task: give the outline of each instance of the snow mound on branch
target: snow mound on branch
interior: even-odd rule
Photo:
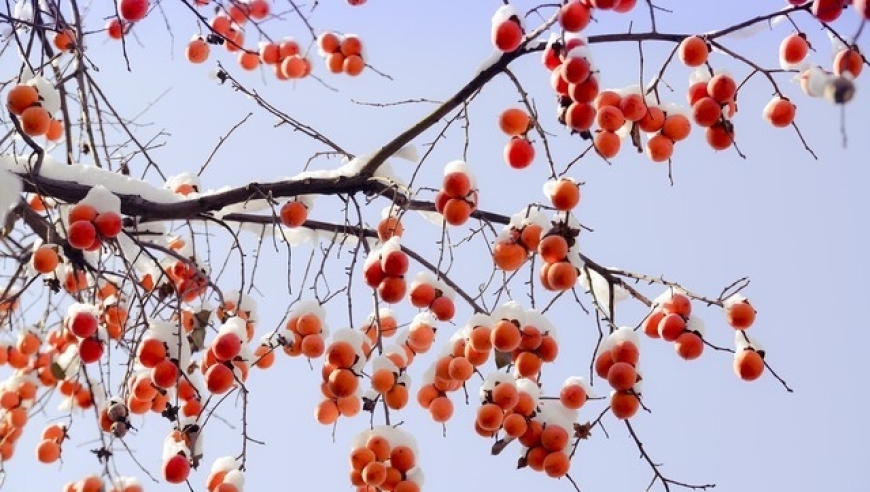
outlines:
[[[156,187],[148,182],[89,165],[76,164],[68,165],[60,162],[45,154],[40,171],[40,175],[48,179],[71,182],[90,187],[101,185],[116,195],[135,195],[149,201],[168,204],[181,202],[185,199],[168,190]],[[28,174],[33,167],[26,156],[1,155],[0,160],[0,169],[4,169],[17,174]]]
[[[23,189],[22,181],[18,176],[9,172],[0,167],[0,224],[5,223],[7,214],[18,202]]]

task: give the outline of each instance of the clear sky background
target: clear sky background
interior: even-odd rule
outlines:
[[[577,217],[596,232],[581,235],[582,251],[602,264],[680,281],[693,291],[716,297],[722,288],[743,275],[753,279],[746,294],[760,312],[750,333],[764,343],[769,362],[795,391],[789,394],[769,373],[751,384],[735,378],[731,354],[706,352],[699,361],[683,362],[668,343],[643,338],[644,402],[653,410],[632,420],[647,449],[669,478],[692,483],[713,483],[722,491],[817,490],[868,490],[864,385],[868,342],[864,289],[869,273],[866,227],[870,107],[865,80],[859,78],[857,96],[845,110],[805,97],[786,74],[776,78],[798,106],[797,122],[819,159],[812,159],[792,129],[773,129],[761,119],[761,110],[773,92],[766,80],[756,75],[739,93],[739,114],[733,119],[745,161],[735,151],[713,152],[697,130],[674,151],[674,186],[669,185],[666,168],[627,148],[609,165],[590,152],[569,174],[586,183]],[[131,72],[125,72],[119,44],[89,37],[88,48],[104,89],[124,114],[144,113],[141,134],[145,140],[165,128],[167,145],[153,152],[166,174],[198,170],[222,135],[251,111],[255,114],[226,142],[202,177],[205,189],[294,175],[320,147],[279,125],[244,96],[208,77],[219,60],[244,84],[259,91],[278,108],[321,131],[355,154],[374,150],[433,108],[426,103],[385,108],[359,105],[351,101],[391,102],[410,98],[445,99],[466,82],[491,52],[489,19],[501,1],[426,1],[373,0],[356,9],[342,1],[322,2],[310,20],[316,28],[358,33],[366,45],[369,63],[393,77],[390,81],[370,71],[355,79],[328,74],[318,58],[315,70],[337,93],[314,81],[277,82],[270,72],[243,73],[220,48],[204,66],[189,65],[182,56],[186,40],[196,29],[189,13],[174,2],[162,2],[173,31],[155,14],[136,26],[128,43]],[[280,355],[269,372],[254,371],[250,379],[249,434],[267,446],[250,445],[246,490],[348,490],[349,439],[369,426],[367,415],[339,421],[334,438],[311,415],[319,399],[320,365]],[[471,384],[472,405],[464,406],[461,393],[452,395],[457,410],[445,434],[413,400],[420,376],[434,359],[431,353],[415,361],[411,404],[396,415],[417,438],[428,491],[484,489],[570,491],[572,485],[529,470],[515,470],[519,450],[514,444],[497,457],[489,456],[490,442],[473,433],[476,384]],[[497,128],[497,114],[519,101],[509,79],[500,75],[470,104],[470,145],[467,159],[479,180],[482,208],[509,214],[544,198],[540,188],[548,174],[540,156],[529,170],[511,171],[501,159],[505,138]],[[644,490],[652,475],[620,422],[606,418],[607,438],[599,428],[580,447],[570,472],[583,491]],[[32,454],[41,425],[37,419],[26,431],[13,460],[5,464],[7,491],[60,490],[61,484],[101,469],[87,449],[97,447],[90,421],[75,428],[60,465],[36,465]],[[782,1],[737,2],[661,0],[658,21],[661,32],[702,33],[780,8]],[[553,394],[567,375],[586,375],[597,332],[594,321],[567,297],[559,300],[551,319],[559,331],[562,350],[555,366],[544,371],[545,393]],[[547,72],[532,54],[510,66],[536,101],[558,165],[575,158],[587,145],[558,126]],[[256,280],[263,334],[277,325],[297,292],[287,293],[286,252],[268,247]],[[232,396],[217,413],[226,419],[208,424],[204,465],[191,479],[199,492],[212,459],[240,452],[240,401]],[[604,87],[622,87],[638,82],[637,44],[593,47]],[[151,415],[132,421],[141,431],[127,441],[141,462],[159,475],[161,441],[170,424]],[[747,40],[726,39],[727,46],[766,67],[777,67],[778,42],[794,28],[784,22]],[[462,156],[464,135],[457,126],[435,150],[416,181],[423,186],[438,186],[443,164]],[[459,284],[472,291],[488,277],[479,246],[460,247],[452,273]],[[649,22],[645,7],[627,15],[603,13],[587,34],[648,30]],[[440,230],[416,216],[407,217],[407,244],[434,258]],[[829,67],[832,54],[826,35],[808,15],[793,16],[817,49],[811,60]],[[733,335],[720,310],[697,306],[712,342],[731,347]],[[664,79],[675,91],[662,96],[684,105],[689,70],[673,63]],[[306,28],[290,13],[266,26],[271,34],[308,40]],[[646,80],[658,69],[671,44],[644,44]],[[336,198],[320,198],[312,218],[336,221],[342,203]],[[148,491],[181,490],[170,485],[149,483],[117,447],[121,472],[142,477]],[[620,324],[635,326],[645,313],[639,303],[628,301],[617,312]],[[330,302],[327,321],[333,329],[348,325],[345,301]],[[89,14],[89,29],[99,28],[112,9],[97,1]],[[720,53],[711,60],[741,78],[750,70]],[[356,326],[372,310],[360,288],[354,314]],[[607,403],[596,400],[581,410],[581,421],[593,420]],[[851,10],[834,26],[851,36],[858,24]],[[375,224],[385,199],[373,203],[366,216]],[[397,173],[408,178],[413,165],[396,160]],[[436,135],[432,130],[414,142],[420,151]],[[337,166],[337,159],[315,159],[313,168]],[[344,260],[328,264],[338,284]],[[460,303],[456,319],[461,325],[471,311]],[[310,246],[301,246],[293,265],[308,256]],[[250,252],[258,239],[250,233],[243,237]],[[450,231],[456,241],[474,224]],[[445,325],[437,340],[444,342],[454,329]],[[848,145],[841,143],[841,116],[845,121]],[[525,299],[519,280],[512,284],[519,300]],[[664,289],[640,286],[652,298]],[[131,164],[135,175],[144,169],[140,158]],[[606,384],[595,380],[597,392],[607,395]],[[414,312],[401,308],[400,323]],[[522,11],[535,2],[517,2]]]

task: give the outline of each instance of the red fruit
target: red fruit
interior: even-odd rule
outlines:
[[[400,302],[406,292],[406,283],[404,279],[400,277],[385,277],[378,286],[378,292],[383,302],[394,304]]]
[[[680,334],[684,332],[686,328],[686,321],[680,314],[672,313],[663,317],[658,324],[658,332],[661,338],[666,341],[673,342],[678,338]]]
[[[585,28],[589,23],[591,15],[588,7],[579,2],[574,2],[566,4],[562,7],[559,13],[559,23],[565,31],[572,32],[578,32]]]
[[[106,25],[107,36],[108,35],[110,39],[118,40],[122,38],[124,34],[124,27],[120,19],[116,18],[111,18]]]
[[[177,484],[185,482],[189,476],[191,468],[189,460],[182,454],[177,454],[168,459],[163,466],[163,474],[166,481],[170,483]]]
[[[91,205],[83,203],[79,203],[71,207],[68,214],[68,222],[71,224],[81,221],[91,222],[95,220],[98,214],[95,208]]]
[[[363,275],[367,284],[371,287],[377,287],[386,276],[382,269],[380,261],[375,261],[366,264]]]
[[[506,162],[514,169],[523,169],[527,167],[533,162],[535,155],[534,147],[527,139],[519,137],[514,137],[506,144],[504,151],[504,157]]]
[[[122,231],[122,220],[120,215],[114,212],[104,212],[98,214],[94,221],[94,225],[101,236],[108,238],[114,238]]]
[[[217,336],[213,342],[211,349],[217,360],[221,362],[232,360],[240,353],[242,346],[242,340],[235,334],[228,331]]]
[[[80,311],[75,313],[68,323],[68,327],[73,334],[80,338],[87,338],[91,337],[96,333],[98,326],[98,320],[93,314],[84,311]]]
[[[720,103],[725,103],[735,98],[737,86],[735,81],[729,76],[722,73],[711,78],[707,85],[707,90],[710,96],[711,97]]]
[[[522,42],[523,36],[523,31],[518,22],[512,20],[508,20],[502,22],[493,29],[492,36],[493,43],[500,51],[507,52],[513,52],[519,47]]]
[[[838,19],[842,13],[844,4],[847,3],[843,0],[813,0],[812,13],[821,22],[829,23]]]
[[[440,321],[448,321],[453,318],[455,311],[455,306],[452,300],[445,296],[439,296],[434,299],[429,307],[430,310],[435,317]]]
[[[142,20],[147,14],[149,7],[149,0],[120,0],[118,6],[119,13],[123,19],[132,22],[136,22]]]
[[[465,198],[471,191],[471,182],[467,173],[461,172],[452,172],[445,175],[442,184],[442,188],[445,194],[450,198]]]
[[[870,1],[866,0],[852,0],[852,4],[856,12],[866,20],[870,20]]]
[[[591,72],[591,68],[589,62],[583,58],[578,58],[569,58],[561,65],[560,74],[565,81],[570,84],[576,84],[584,82],[589,76]]]
[[[698,358],[702,354],[704,346],[702,339],[698,334],[689,331],[685,331],[678,336],[674,343],[675,349],[679,356],[687,360],[693,360]]]
[[[79,355],[82,361],[86,364],[97,362],[102,357],[103,351],[102,343],[96,337],[89,337],[91,338],[86,338],[80,341],[79,346]]]
[[[96,229],[91,222],[79,221],[69,225],[67,240],[71,247],[84,250],[90,248],[96,240]]]
[[[381,269],[387,277],[399,277],[403,275],[407,272],[409,265],[408,256],[400,250],[394,250],[389,252],[381,257]]]

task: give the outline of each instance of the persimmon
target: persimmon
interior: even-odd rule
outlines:
[[[412,286],[409,292],[409,300],[414,307],[421,308],[426,308],[430,306],[436,297],[436,290],[430,283],[420,282],[412,285]]]
[[[686,330],[686,320],[682,315],[675,313],[670,313],[662,317],[658,324],[658,332],[660,337],[666,341],[671,342],[675,341],[680,334]]]
[[[185,56],[190,63],[198,64],[204,63],[208,58],[210,53],[210,47],[206,41],[202,37],[198,37],[191,40],[188,44],[185,50]]]
[[[624,362],[636,367],[639,360],[639,350],[636,344],[629,340],[623,340],[619,340],[612,344],[609,350],[610,355],[614,362]]]
[[[705,128],[714,125],[721,117],[722,113],[722,109],[719,103],[711,97],[703,97],[692,105],[692,115],[695,122],[698,125]]]
[[[543,336],[541,332],[537,327],[530,325],[526,325],[521,328],[521,335],[522,339],[518,349],[524,351],[535,351],[540,347]]]
[[[61,120],[50,118],[49,126],[45,134],[46,139],[50,141],[56,141],[60,140],[63,136],[64,130],[63,122]]]
[[[325,348],[325,342],[323,338],[320,334],[311,334],[303,337],[300,348],[302,355],[310,359],[318,358],[324,354]]]
[[[502,425],[503,431],[508,437],[517,438],[523,435],[528,430],[528,425],[525,417],[518,413],[508,413],[504,415]]]
[[[514,137],[509,140],[504,149],[504,160],[512,169],[525,169],[534,161],[535,155],[534,147],[528,139],[521,137]]]
[[[566,258],[569,250],[568,244],[566,240],[563,236],[556,234],[551,234],[541,239],[538,245],[538,253],[543,261],[549,263],[556,263],[561,261]]]
[[[541,357],[542,361],[547,363],[555,361],[558,355],[559,350],[559,346],[555,338],[551,336],[546,335],[542,337],[540,345],[536,351],[537,354]]]
[[[45,245],[38,247],[34,252],[31,259],[31,263],[37,272],[43,274],[53,272],[59,263],[59,256],[53,247]]]
[[[709,84],[705,81],[700,81],[690,85],[687,91],[687,101],[690,105],[694,105],[699,99],[706,97],[710,97],[707,88]]]
[[[378,293],[382,301],[386,303],[393,304],[400,302],[405,295],[407,288],[406,281],[401,277],[387,277],[382,280],[378,286]]]
[[[634,416],[640,408],[640,402],[637,396],[632,391],[616,391],[611,395],[610,402],[610,408],[615,417],[619,419],[628,419]]]
[[[555,451],[547,454],[542,463],[543,470],[550,478],[559,478],[567,475],[570,467],[570,461],[567,455],[561,451]]]
[[[582,407],[587,400],[587,394],[584,388],[578,384],[571,384],[569,385],[563,386],[560,392],[559,397],[560,402],[567,408],[572,409],[578,409]]]
[[[750,348],[746,348],[735,353],[734,364],[734,370],[738,377],[746,381],[752,381],[758,379],[763,373],[765,367],[763,359],[759,352]]]
[[[166,389],[173,388],[176,384],[180,373],[178,367],[175,363],[168,359],[164,359],[155,365],[152,369],[151,377],[153,384],[159,388]]]
[[[254,365],[261,369],[268,369],[274,364],[275,358],[275,353],[273,349],[267,345],[259,345],[254,352],[255,360]]]
[[[343,341],[336,341],[331,343],[326,352],[326,362],[331,366],[340,369],[347,369],[351,367],[356,363],[357,355],[350,343]]]
[[[75,47],[75,35],[73,31],[68,29],[61,29],[54,34],[53,41],[54,46],[60,51],[72,51]]]
[[[270,7],[269,3],[265,0],[251,0],[248,4],[248,14],[251,19],[258,20],[263,20],[269,15],[270,11]]]
[[[493,251],[493,261],[497,267],[505,271],[514,271],[520,268],[527,258],[527,252],[524,247],[512,241],[503,241],[495,244]]]
[[[621,147],[621,139],[617,134],[611,131],[598,131],[594,137],[593,144],[596,151],[603,159],[611,159],[617,156]]]
[[[605,131],[616,132],[625,122],[625,118],[620,108],[612,106],[605,106],[600,108],[599,107],[596,117],[596,122],[601,129]]]
[[[686,117],[680,114],[670,114],[665,117],[665,121],[662,125],[662,134],[675,142],[678,142],[687,138],[692,130],[692,125]]]
[[[310,73],[311,67],[310,62],[308,59],[296,54],[284,58],[280,64],[280,73],[290,79],[298,79],[306,77]]]
[[[717,124],[706,129],[705,136],[708,143],[714,150],[724,150],[730,147],[734,141],[734,133],[731,125]]]
[[[165,461],[163,465],[163,474],[166,481],[173,484],[183,483],[189,477],[191,468],[189,459],[182,454],[176,454]]]
[[[225,393],[231,389],[235,383],[235,378],[232,370],[224,364],[218,363],[211,366],[205,373],[205,381],[208,391],[214,394],[221,394]]]
[[[569,2],[562,6],[559,12],[558,20],[563,29],[568,32],[578,32],[582,30],[589,24],[591,17],[590,11],[588,7],[580,2]]]
[[[518,21],[510,19],[501,22],[492,28],[492,41],[494,46],[501,51],[506,52],[512,52],[516,50],[522,42],[524,32]]]
[[[674,347],[679,356],[687,360],[694,360],[701,356],[704,346],[703,341],[697,333],[689,331],[685,331],[680,334],[674,342]]]
[[[343,72],[345,57],[341,52],[335,52],[330,54],[326,58],[326,64],[327,68],[331,73],[338,74]]]
[[[317,422],[323,425],[331,425],[336,421],[340,415],[336,402],[333,400],[322,400],[315,408],[315,418]]]
[[[363,481],[368,485],[373,487],[377,487],[383,484],[387,475],[386,466],[383,462],[377,461],[372,461],[365,466],[362,470],[361,473]]]
[[[559,69],[561,77],[569,84],[578,84],[587,80],[591,72],[591,67],[588,61],[584,58],[574,57],[570,57],[565,60]]]
[[[648,107],[644,97],[640,94],[627,94],[620,100],[619,108],[626,121],[637,122],[644,118],[648,111]]]
[[[361,471],[367,464],[376,460],[376,455],[372,450],[366,447],[357,447],[352,450],[349,458],[352,470],[357,470]]]
[[[361,55],[362,51],[362,43],[359,37],[351,35],[348,35],[343,38],[340,43],[339,49],[342,55],[346,57],[354,55]]]
[[[36,89],[32,85],[19,84],[12,87],[7,94],[7,107],[9,111],[16,115],[21,115],[25,110],[38,103],[39,95]]]
[[[540,436],[540,440],[541,444],[546,450],[551,452],[563,450],[568,444],[570,436],[565,428],[560,425],[554,424],[548,424],[543,429]]]
[[[538,444],[534,444],[528,451],[526,455],[526,463],[529,468],[535,471],[543,471],[543,463],[549,453],[544,447]]]
[[[147,14],[149,6],[149,0],[120,0],[118,3],[118,12],[122,18],[130,22],[136,22],[142,20]]]
[[[358,55],[354,54],[346,57],[344,60],[342,70],[348,75],[354,77],[360,75],[364,70],[366,65],[362,57]]]
[[[788,99],[781,97],[773,97],[768,103],[763,110],[763,116],[766,121],[775,127],[782,128],[791,125],[794,119],[796,111],[795,105]]]
[[[855,46],[854,48],[849,48],[841,49],[835,56],[833,64],[833,70],[834,74],[840,76],[847,72],[856,78],[860,75],[863,69],[863,58]]]
[[[729,325],[738,330],[745,330],[752,326],[756,317],[756,312],[752,305],[747,302],[737,302],[727,308],[726,313],[726,318]]]
[[[646,143],[645,147],[647,156],[654,162],[664,162],[672,157],[674,149],[674,141],[662,134],[655,134]]]
[[[386,368],[381,368],[371,373],[371,383],[372,389],[381,394],[385,393],[391,389],[396,383],[396,376],[392,371]]]
[[[469,175],[464,172],[452,172],[445,174],[445,175],[442,181],[442,190],[449,198],[463,198],[467,196],[471,193],[471,181]]]
[[[522,336],[519,328],[515,324],[508,320],[501,320],[492,328],[490,335],[492,346],[497,350],[504,352],[511,352],[519,347],[522,340]]]
[[[269,42],[265,42],[260,45],[258,52],[259,59],[263,64],[274,65],[280,62],[282,58],[279,44]]]
[[[450,225],[457,226],[464,224],[470,217],[472,212],[472,208],[470,203],[464,199],[456,198],[449,198],[445,204],[442,213],[445,221]]]
[[[590,103],[580,103],[574,102],[568,106],[564,114],[565,124],[574,131],[581,132],[589,130],[594,122],[596,114],[596,110]]]
[[[533,251],[537,250],[541,239],[542,231],[542,227],[538,224],[529,224],[522,228],[520,235],[520,243],[529,251]]]
[[[122,219],[120,215],[111,211],[106,211],[98,214],[93,221],[94,226],[100,235],[105,238],[116,238],[120,233],[123,227]]]
[[[244,33],[241,29],[237,29],[232,26],[224,36],[225,40],[223,44],[227,52],[233,53],[243,49],[244,39]]]
[[[830,23],[838,19],[842,15],[844,0],[813,0],[811,13],[821,22]]]
[[[726,74],[719,74],[712,77],[707,84],[707,91],[709,96],[720,103],[725,103],[735,98],[737,87],[736,83],[733,78]]]
[[[20,116],[21,128],[25,134],[32,137],[45,135],[49,128],[51,119],[49,113],[40,106],[30,106],[23,111]]]
[[[580,192],[579,185],[573,181],[568,179],[559,179],[551,188],[549,197],[554,208],[560,211],[570,211],[578,205],[580,200]]]
[[[808,54],[809,48],[805,35],[801,33],[794,33],[785,37],[782,41],[779,48],[779,56],[781,61],[792,66],[798,64],[804,60]]]
[[[279,214],[280,219],[283,225],[287,227],[298,227],[304,224],[308,216],[308,208],[303,201],[291,200],[282,205]]]
[[[709,49],[706,42],[701,38],[697,36],[691,36],[684,39],[680,44],[678,54],[681,62],[688,67],[697,67],[702,65],[707,61],[709,54]]]
[[[499,126],[502,132],[509,136],[520,136],[525,134],[531,126],[531,119],[527,112],[519,108],[510,108],[503,111],[499,117]]]
[[[551,264],[547,272],[547,278],[548,290],[563,291],[571,289],[576,284],[578,277],[578,273],[576,267],[568,261]]]
[[[430,311],[439,321],[449,321],[455,316],[455,306],[452,300],[446,296],[437,296],[432,302],[429,307]]]
[[[522,351],[516,358],[514,364],[517,374],[521,377],[531,379],[535,379],[542,367],[542,360],[536,353],[529,351]]]
[[[409,265],[408,255],[399,249],[393,250],[381,255],[381,269],[387,277],[398,277],[403,275],[407,272]]]
[[[617,391],[623,391],[631,389],[637,381],[637,374],[633,365],[626,362],[614,362],[607,373],[607,379],[609,384]]]
[[[475,422],[478,427],[485,431],[494,432],[500,429],[504,418],[504,413],[502,409],[493,403],[486,403],[478,408]]]
[[[438,396],[431,400],[428,408],[431,418],[436,422],[442,423],[447,421],[452,417],[454,409],[452,401],[445,396]]]
[[[403,384],[397,384],[384,394],[384,401],[389,408],[396,410],[401,410],[406,406],[409,400],[409,393],[407,387]]]
[[[52,440],[59,443],[65,439],[66,435],[66,430],[64,426],[56,424],[52,424],[44,428],[41,434],[41,438],[44,440]]]
[[[474,375],[474,366],[464,356],[452,358],[448,366],[448,374],[451,379],[464,382],[469,380]]]
[[[568,89],[568,94],[573,101],[583,103],[590,103],[594,101],[598,94],[599,90],[599,84],[598,79],[594,76],[589,76],[584,82],[577,84],[569,84]]]
[[[253,71],[259,66],[260,60],[259,54],[257,53],[246,51],[240,51],[238,58],[238,63],[241,68],[248,71]]]
[[[346,397],[355,393],[358,387],[359,382],[357,377],[350,369],[334,369],[330,374],[327,382],[329,387],[329,388],[336,397]]]
[[[504,411],[510,411],[516,408],[520,400],[520,393],[514,384],[506,383],[497,383],[491,392],[491,402]]]

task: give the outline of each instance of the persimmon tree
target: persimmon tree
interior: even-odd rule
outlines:
[[[370,148],[350,149],[341,143],[346,132],[367,132],[367,122],[336,120],[333,128],[316,128],[294,104],[315,87],[332,91],[333,79],[359,77],[390,85],[391,54],[368,51],[365,36],[335,31],[321,4],[258,0],[125,0],[88,4],[74,0],[20,0],[1,11],[4,113],[0,165],[3,276],[0,288],[0,458],[4,475],[19,473],[21,460],[52,464],[72,453],[94,453],[94,474],[61,467],[71,492],[166,490],[242,491],[246,474],[278,473],[248,461],[249,447],[267,445],[248,433],[251,383],[265,370],[284,373],[300,390],[322,394],[310,424],[354,430],[350,451],[337,451],[336,463],[348,464],[348,485],[359,491],[421,491],[426,462],[439,452],[416,445],[415,436],[433,429],[402,417],[411,405],[425,408],[441,432],[479,434],[493,454],[514,453],[521,467],[581,488],[583,473],[572,473],[575,451],[611,444],[604,426],[624,426],[631,439],[626,454],[639,454],[653,477],[649,487],[709,489],[714,482],[688,482],[662,469],[631,422],[645,411],[643,380],[656,378],[656,359],[642,352],[650,344],[672,344],[677,356],[701,364],[732,365],[735,377],[751,382],[763,377],[790,392],[774,361],[754,337],[764,339],[746,277],[725,283],[719,293],[701,293],[678,281],[604,264],[632,259],[589,257],[582,238],[593,231],[583,221],[583,165],[636,160],[662,167],[662,191],[676,181],[681,141],[693,138],[743,161],[742,142],[741,119],[762,117],[772,132],[788,132],[814,158],[813,140],[798,127],[800,102],[813,97],[847,108],[867,60],[858,46],[870,9],[866,0],[759,2],[744,20],[706,32],[669,32],[659,26],[680,11],[649,0],[574,0],[556,3],[494,2],[490,40],[493,53],[473,75],[444,90],[443,100],[352,102],[380,112],[401,104],[418,116],[400,132]],[[121,103],[138,95],[103,82],[106,69],[137,71],[128,47],[149,41],[138,33],[150,22],[190,41],[175,44],[179,63],[203,64],[234,105],[250,112],[234,128],[194,145],[216,145],[204,166],[170,176],[160,148],[189,145],[161,132],[154,138],[138,114],[124,114]],[[241,156],[222,156],[221,147],[243,125],[271,125],[280,139],[312,145],[314,155],[282,155],[296,174],[267,181],[247,181]],[[767,66],[731,47],[731,41],[779,25],[790,26],[776,47],[781,66]],[[470,118],[470,109],[495,79],[508,80],[517,96],[488,120]],[[633,80],[615,80],[608,73],[618,61],[593,55],[605,44],[635,44],[640,60]],[[468,146],[478,132],[501,134],[505,145],[486,163],[467,162]],[[490,209],[486,182],[529,180],[524,196],[500,197],[513,208]],[[221,418],[242,422],[237,442],[206,440]],[[557,331],[590,330],[598,339],[593,346],[561,345]],[[764,107],[739,106],[740,94],[749,89],[771,93]],[[222,167],[238,179],[207,190],[202,181]],[[135,448],[161,448],[161,463],[137,461]],[[111,59],[94,59],[94,45],[117,44]],[[22,449],[18,440],[26,433],[41,434],[36,449]],[[560,381],[547,375],[558,364],[577,374]],[[456,411],[475,415],[470,428],[453,423]],[[162,73],[142,72],[150,84],[170,84]],[[280,100],[263,95],[273,86],[288,87]],[[258,287],[285,276],[285,291]],[[348,0],[343,16],[371,6]],[[471,267],[481,274],[475,284],[459,273]],[[533,80],[549,81],[549,91],[530,90]],[[515,69],[526,58],[537,58],[534,69]],[[180,119],[197,108],[176,108]]]

